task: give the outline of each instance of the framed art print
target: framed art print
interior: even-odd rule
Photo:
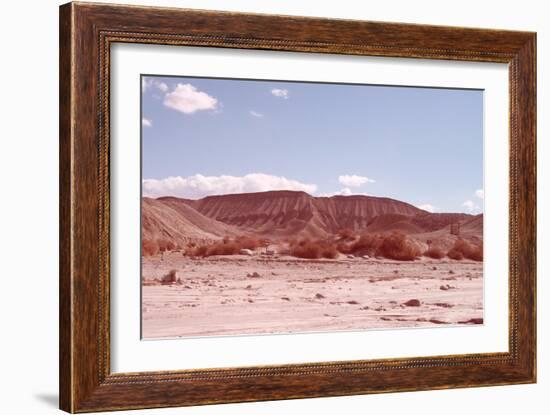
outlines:
[[[525,383],[536,380],[535,267],[536,258],[535,83],[536,38],[535,33],[127,6],[70,3],[60,8],[60,222],[60,407],[68,413]]]

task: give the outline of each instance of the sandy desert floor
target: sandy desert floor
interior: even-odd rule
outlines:
[[[147,338],[332,331],[475,324],[483,323],[483,263],[478,262],[424,259],[411,262],[403,262],[378,259],[347,258],[335,260],[302,260],[291,257],[243,256],[226,256],[192,259],[177,253],[143,259],[142,337]],[[177,284],[163,285],[158,280],[173,268],[180,280]]]

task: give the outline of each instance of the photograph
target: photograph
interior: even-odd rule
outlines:
[[[378,85],[141,75],[141,247],[142,339],[345,331],[474,325],[483,323],[483,90]]]

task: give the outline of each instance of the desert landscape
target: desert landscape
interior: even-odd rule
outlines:
[[[280,190],[251,193],[227,194],[194,199],[170,197],[142,198],[142,338],[154,338],[331,331],[415,327],[436,327],[483,323],[483,216],[463,213],[432,213],[396,199],[360,195],[320,197],[301,191]]]

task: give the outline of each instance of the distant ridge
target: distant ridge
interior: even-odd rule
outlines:
[[[430,213],[405,202],[389,198],[359,195],[347,196],[316,197],[300,191],[269,191],[263,192],[209,196],[198,200],[193,200],[174,197],[161,197],[157,199],[143,198],[142,209],[143,239],[168,239],[180,245],[190,241],[219,239],[244,234],[254,235],[271,239],[304,238],[323,238],[332,236],[342,229],[350,229],[358,233],[366,231],[380,233],[398,230],[407,234],[427,237],[447,234],[451,223],[461,223],[468,236],[482,239],[483,215],[476,216],[459,213]]]

